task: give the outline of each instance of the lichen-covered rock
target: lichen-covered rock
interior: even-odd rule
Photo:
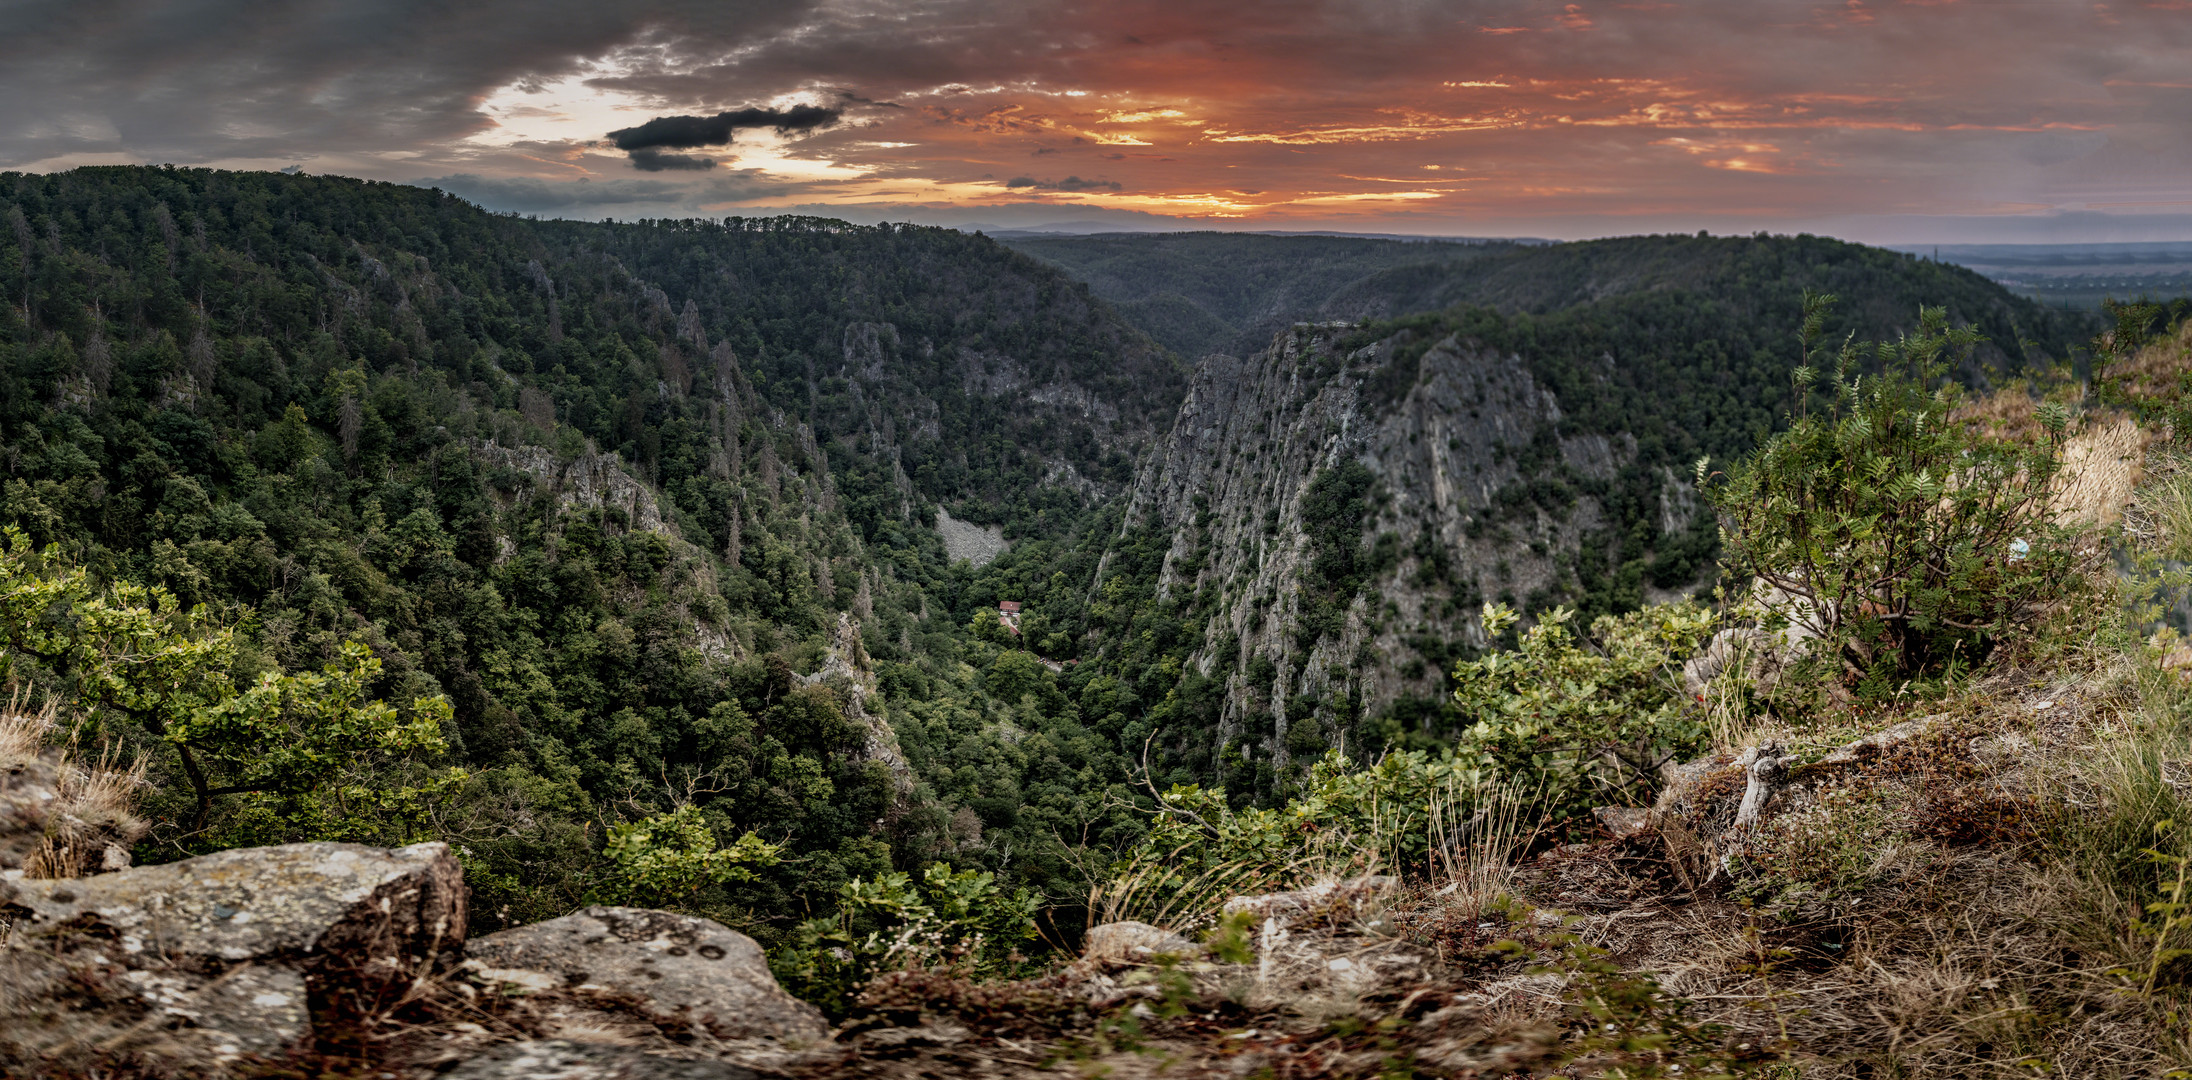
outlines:
[[[522,1041],[501,1045],[444,1073],[445,1080],[760,1080],[761,1074],[733,1064],[709,1060],[676,1059],[648,1055],[634,1048],[554,1039]]]
[[[1204,950],[1201,946],[1178,934],[1138,921],[1123,921],[1098,925],[1087,932],[1082,955],[1083,960],[1093,962],[1145,963],[1161,954],[1184,958],[1200,956]]]
[[[407,973],[438,949],[463,943],[466,925],[466,892],[460,867],[439,842],[394,849],[335,843],[311,843],[229,850],[186,860],[76,879],[20,881],[14,904],[24,911],[17,938],[41,939],[64,935],[105,937],[122,956],[185,956],[219,962],[333,955],[349,966],[390,975]]]
[[[1398,888],[1398,879],[1383,875],[1367,875],[1355,878],[1316,884],[1302,889],[1266,895],[1235,897],[1224,904],[1226,914],[1247,913],[1261,920],[1271,920],[1282,926],[1298,923],[1318,923],[1341,924],[1372,916],[1387,903]]]
[[[339,1018],[397,984],[422,974],[437,951],[463,943],[466,926],[466,894],[460,867],[439,842],[390,850],[350,844],[315,843],[227,851],[178,862],[72,879],[15,881],[6,909],[14,924],[0,955],[0,1063],[16,1058],[65,1060],[93,1050],[132,1053],[202,1070],[244,1056],[275,1057],[304,1043],[317,1019]]]
[[[534,991],[578,991],[611,996],[624,995],[653,1018],[700,1027],[720,1040],[768,1039],[793,1044],[816,1043],[828,1038],[829,1027],[819,1010],[784,993],[770,972],[760,947],[750,938],[710,920],[653,910],[596,906],[569,916],[484,936],[466,946],[466,968],[482,983]]]

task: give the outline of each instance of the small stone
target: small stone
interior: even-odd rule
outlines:
[[[1145,963],[1162,953],[1187,959],[1200,956],[1204,949],[1181,935],[1138,921],[1122,921],[1094,926],[1087,933],[1082,954],[1084,960],[1095,962]]]
[[[1591,813],[1608,835],[1617,841],[1633,839],[1647,834],[1651,828],[1651,811],[1646,808],[1620,807],[1594,807]]]

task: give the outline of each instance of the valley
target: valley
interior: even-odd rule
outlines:
[[[102,166],[0,179],[0,563],[10,685],[52,704],[12,721],[136,776],[119,808],[25,858],[156,870],[296,843],[392,848],[423,881],[461,880],[471,934],[516,941],[575,910],[668,909],[749,935],[772,1008],[881,1062],[943,1000],[983,1039],[1015,1039],[982,995],[1034,994],[1047,1053],[1144,1054],[1127,1031],[1048,994],[1169,1002],[1236,994],[1255,950],[1317,968],[1284,994],[1264,959],[1240,1015],[1298,1027],[1359,946],[1454,1002],[1523,973],[1478,927],[1676,1029],[1545,906],[1559,897],[1635,963],[1676,964],[1619,928],[1768,907],[1795,927],[1861,925],[1830,881],[1859,881],[1923,919],[1921,858],[1869,878],[1794,823],[1910,815],[1880,859],[1936,841],[1999,890],[1965,855],[2030,840],[2025,803],[1972,779],[2030,789],[2010,716],[2073,699],[2011,670],[2102,672],[2119,644],[2063,646],[2023,599],[1936,616],[1850,602],[1795,610],[1889,614],[1957,640],[1907,662],[1869,638],[1826,660],[1791,648],[1750,683],[1727,655],[1769,632],[1726,560],[1763,558],[1721,493],[1779,438],[1914,440],[1956,400],[1955,433],[1989,425],[2037,451],[1936,445],[1911,477],[1838,490],[2008,516],[2017,554],[1965,549],[1919,597],[2058,589],[2055,621],[2106,638],[2084,596],[2117,588],[2088,532],[2035,525],[2060,462],[2113,480],[2085,529],[2114,521],[2155,437],[2181,413],[2166,309],[2091,314],[2040,305],[1958,266],[1813,236],[1650,236],[1550,245],[1208,235],[1009,238],[805,217],[582,223],[491,214],[440,191],[322,177]],[[1374,895],[1294,940],[1226,915],[1303,889]],[[1356,985],[1357,1013],[1388,1009],[1419,1061],[1475,1062],[1420,1013]],[[1091,932],[1151,934],[1214,959],[1180,973],[1107,953]],[[1854,766],[1847,790],[1806,771],[1773,833],[1751,831],[1759,784],[1823,763]],[[1827,930],[1783,928],[1761,970],[1833,962]],[[1468,1020],[1543,1063],[1554,1043],[1520,1013]],[[1867,725],[1886,714],[1930,730],[1959,732],[1919,761]],[[1217,1061],[1220,1033],[1183,1020],[1173,1049]],[[512,1004],[489,1019],[537,1035],[565,1023]],[[1334,1020],[1319,1045],[1375,1056],[1367,1036]],[[1968,476],[2042,492],[2005,511]],[[2130,691],[2092,690],[2076,708],[2115,717]],[[2090,732],[2051,728],[2032,737],[2071,756]],[[400,1008],[469,1011],[445,985]],[[1820,426],[1897,407],[1921,420]],[[829,1071],[797,1056],[765,1059],[786,1076]],[[24,879],[56,913],[69,888]],[[1836,518],[1841,552],[1875,535]],[[1719,971],[1684,992],[1752,985]]]

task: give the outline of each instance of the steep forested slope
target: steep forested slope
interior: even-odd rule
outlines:
[[[1085,831],[1124,765],[1062,707],[1016,714],[1024,697],[1064,701],[1032,659],[1002,676],[963,627],[977,602],[995,604],[997,574],[1048,577],[1052,549],[1088,533],[1090,508],[1128,481],[1130,455],[1167,416],[1183,376],[1163,353],[1058,274],[975,236],[804,219],[597,225],[498,218],[436,191],[326,178],[129,168],[0,178],[0,518],[113,578],[166,584],[186,603],[250,609],[248,668],[312,669],[354,637],[383,657],[390,700],[446,692],[456,705],[449,761],[475,774],[436,803],[373,814],[292,791],[234,795],[201,833],[168,783],[153,802],[167,817],[145,856],[313,835],[389,840],[433,830],[467,845],[488,915],[561,910],[597,889],[602,829],[691,800],[727,835],[756,829],[794,856],[763,880],[695,901],[767,921],[809,911],[846,878],[943,855],[1060,891],[1053,834]],[[1008,526],[1024,543],[985,576],[948,566],[931,523],[936,505]],[[863,624],[832,683],[821,675],[839,612]],[[146,746],[125,721],[78,718]],[[1071,781],[1022,790],[1036,772]]]
[[[1400,312],[1472,289],[1510,309],[1470,304],[1366,323],[1296,327],[1250,358],[1205,357],[1172,432],[1144,466],[1093,624],[1101,655],[1127,657],[1116,674],[1156,705],[1147,723],[1175,780],[1224,783],[1236,794],[1280,791],[1304,761],[1330,750],[1438,740],[1473,722],[1444,700],[1452,661],[1486,645],[1476,609],[1494,598],[1534,612],[1566,603],[1590,617],[1709,583],[1716,537],[1711,517],[1699,513],[1690,478],[1697,459],[1733,460],[1781,422],[1789,408],[1804,290],[1838,293],[1826,335],[1888,339],[1915,323],[1920,303],[1942,303],[1990,337],[1968,378],[2071,357],[2096,327],[2081,316],[2038,308],[1963,270],[1813,237],[1707,239],[1645,237],[1493,254],[1463,265],[1388,271],[1351,289],[1363,309]]]

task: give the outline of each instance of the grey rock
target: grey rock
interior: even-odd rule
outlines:
[[[733,1064],[709,1060],[690,1060],[650,1056],[633,1048],[558,1040],[529,1040],[500,1045],[441,1074],[448,1080],[759,1080],[762,1074]]]
[[[1161,953],[1183,958],[1199,957],[1204,951],[1201,946],[1178,934],[1139,921],[1123,921],[1098,925],[1087,932],[1082,955],[1083,960],[1098,962],[1144,963]]]
[[[1223,700],[1212,742],[1234,745],[1282,770],[1300,767],[1334,747],[1349,720],[1324,703],[1304,717],[1288,703],[1358,700],[1368,715],[1406,696],[1437,697],[1441,666],[1419,652],[1423,639],[1487,645],[1477,605],[1451,602],[1466,595],[1525,595],[1558,579],[1564,559],[1608,520],[1608,508],[1586,492],[1560,514],[1535,514],[1517,530],[1502,524],[1501,492],[1530,479],[1516,450],[1563,423],[1562,406],[1521,357],[1455,338],[1403,347],[1347,348],[1354,326],[1298,324],[1251,357],[1209,356],[1200,361],[1170,433],[1154,443],[1137,474],[1126,520],[1167,533],[1173,541],[1156,582],[1160,598],[1208,590],[1221,596],[1207,641],[1226,645],[1199,650],[1187,659],[1200,674],[1223,680]],[[1296,583],[1313,568],[1316,549],[1305,497],[1324,470],[1357,462],[1374,477],[1384,506],[1358,523],[1364,543],[1380,532],[1397,540],[1398,566],[1370,576],[1329,632],[1304,651],[1296,638],[1310,613]],[[1580,476],[1609,480],[1637,460],[1634,440],[1626,435],[1575,434],[1556,439],[1560,460]],[[1665,473],[1662,506],[1682,506],[1688,483]],[[1686,527],[1697,508],[1692,498],[1670,529]]]
[[[1608,835],[1616,840],[1629,840],[1644,836],[1650,832],[1653,826],[1652,813],[1648,808],[1624,807],[1593,807],[1591,813]]]
[[[63,1060],[99,1047],[196,1065],[283,1053],[304,1043],[316,1013],[336,1012],[422,972],[439,949],[462,944],[466,926],[466,896],[460,868],[439,842],[390,850],[350,844],[315,843],[227,851],[182,861],[73,879],[16,881],[9,905],[15,924],[0,952],[0,1056],[24,1053]]]
[[[403,974],[441,947],[461,944],[465,936],[467,894],[460,867],[440,842],[390,849],[338,843],[311,843],[230,850],[168,864],[134,868],[77,879],[19,881],[16,904],[27,912],[16,935],[36,939],[65,932],[110,936],[119,955],[181,957],[228,961],[334,954],[361,968]]]
[[[940,506],[937,511],[936,527],[943,541],[948,559],[954,561],[965,559],[977,567],[987,564],[1010,547],[999,526],[981,526],[954,518]]]
[[[784,993],[769,970],[761,949],[751,938],[707,919],[645,909],[596,906],[565,917],[481,937],[466,946],[466,969],[482,983],[536,991],[576,991],[630,996],[651,1017],[700,1026],[719,1039],[769,1039],[795,1044],[816,1043],[828,1038],[830,1028],[819,1010]]]
[[[1343,923],[1371,917],[1381,911],[1398,888],[1398,879],[1384,875],[1365,875],[1356,878],[1317,884],[1299,890],[1254,896],[1236,897],[1226,902],[1223,909],[1226,914],[1247,913],[1261,920],[1275,920],[1280,927],[1297,923]]]

